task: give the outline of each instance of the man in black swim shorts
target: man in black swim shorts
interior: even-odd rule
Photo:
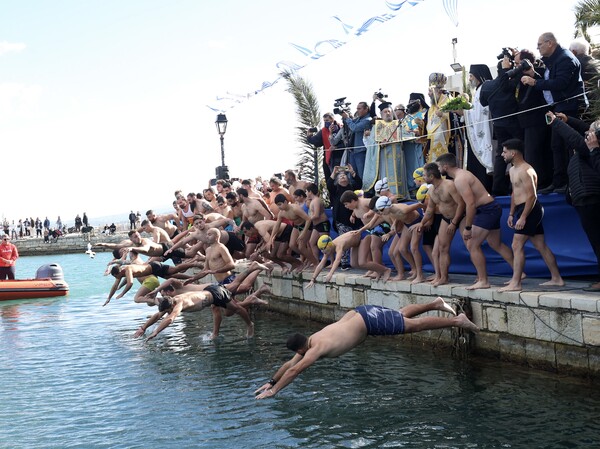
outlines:
[[[526,162],[523,157],[523,142],[518,139],[510,139],[503,143],[503,150],[502,155],[506,163],[512,163],[509,173],[512,186],[511,209],[507,222],[508,226],[515,230],[512,245],[514,257],[513,275],[510,282],[498,291],[521,291],[521,280],[524,269],[525,259],[524,246],[528,239],[540,253],[551,274],[551,280],[539,285],[546,286],[563,286],[564,282],[559,272],[555,256],[545,242],[542,220],[544,211],[537,197],[537,175],[533,167]]]
[[[434,302],[426,304],[411,304],[398,311],[379,306],[365,305],[346,313],[340,320],[325,327],[308,338],[300,334],[296,334],[290,337],[287,342],[287,347],[296,353],[293,358],[283,365],[273,376],[270,381],[255,391],[256,399],[264,399],[272,396],[289,384],[301,373],[322,357],[337,357],[349,351],[362,343],[368,335],[392,335],[418,332],[426,330],[446,328],[455,326],[475,332],[479,331],[478,327],[463,314],[456,316],[455,311],[439,296]],[[417,318],[416,316],[434,310],[446,312],[455,316],[449,317],[426,316]]]

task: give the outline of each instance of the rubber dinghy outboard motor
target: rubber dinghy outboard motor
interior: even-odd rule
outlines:
[[[55,263],[47,264],[39,267],[36,272],[36,279],[44,279],[48,278],[54,281],[64,281],[64,277],[63,272],[61,266]]]

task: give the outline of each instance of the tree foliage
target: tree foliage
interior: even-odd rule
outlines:
[[[321,115],[318,101],[314,92],[312,84],[297,74],[296,72],[285,71],[281,74],[287,83],[287,90],[294,98],[296,105],[296,111],[298,119],[297,126],[295,127],[297,140],[301,145],[302,149],[299,154],[298,162],[296,166],[299,175],[301,179],[313,182],[319,184],[318,179],[322,179],[322,163],[323,153],[307,142],[307,129],[314,127],[318,127]]]

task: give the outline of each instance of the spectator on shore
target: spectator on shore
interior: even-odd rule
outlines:
[[[600,147],[598,136],[600,132],[600,119],[588,127],[586,123],[573,117],[568,117],[563,114],[555,115],[549,111],[550,125],[554,132],[558,134],[568,143],[569,147],[574,149],[574,154],[570,159],[568,168],[569,196],[572,205],[577,211],[583,228],[595,254],[598,264],[598,274],[600,275],[600,219]],[[585,291],[600,292],[600,281],[591,284]]]
[[[16,261],[19,256],[18,251],[15,245],[10,242],[10,238],[6,235],[2,235],[2,238],[0,244],[0,280],[6,280],[4,279],[15,280]]]

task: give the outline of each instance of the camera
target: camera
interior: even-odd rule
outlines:
[[[378,91],[374,92],[374,96],[375,96],[380,100],[381,100],[388,97],[388,95],[381,92],[381,87]]]
[[[315,127],[312,127],[307,130],[312,133],[317,133],[318,131],[319,130]]]
[[[509,59],[509,60],[513,61],[513,55],[511,49],[508,47],[503,47],[502,50],[501,54],[498,55],[497,58],[499,60],[503,59],[506,55]]]
[[[417,100],[413,100],[408,103],[406,112],[409,114],[413,114],[420,110],[420,106],[421,108],[421,103],[419,99],[415,99]]]
[[[512,69],[507,71],[506,73],[509,78],[514,78],[519,76],[524,72],[528,70],[533,68],[533,66],[529,60],[527,59],[523,59],[520,65]]]
[[[347,97],[343,97],[336,99],[334,102],[334,106],[333,113],[336,114],[340,115],[345,112],[350,114],[350,110],[349,106],[352,104],[349,102],[345,102],[345,101]]]

